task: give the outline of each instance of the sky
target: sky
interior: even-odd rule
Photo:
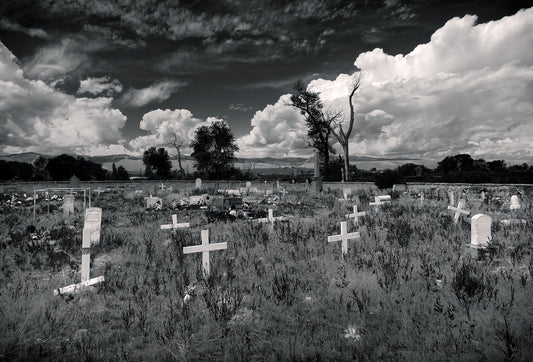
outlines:
[[[48,154],[73,153],[81,155],[140,154],[149,147],[162,147],[173,133],[189,144],[197,127],[222,119],[229,124],[237,140],[239,157],[287,157],[311,155],[304,117],[289,105],[293,83],[301,78],[312,91],[318,92],[327,112],[340,112],[343,123],[349,118],[348,94],[353,81],[361,75],[361,86],[354,95],[355,123],[350,143],[350,156],[439,160],[450,155],[469,153],[475,158],[533,164],[533,0],[457,1],[417,0],[352,1],[220,0],[211,1],[101,0],[10,0],[0,3],[0,154],[35,152]]]

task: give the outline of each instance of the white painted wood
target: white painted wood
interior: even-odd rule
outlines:
[[[366,212],[362,211],[363,212],[358,212],[358,208],[357,205],[354,205],[353,208],[353,213],[351,214],[346,214],[345,216],[346,218],[350,218],[353,217],[354,219],[355,224],[358,224],[358,220],[359,216],[363,216],[366,215]]]
[[[447,208],[448,210],[455,211],[454,218],[454,223],[457,223],[461,214],[468,215],[466,216],[470,215],[470,211],[463,209],[464,208],[466,204],[465,200],[461,199],[460,199],[457,207],[449,206]]]
[[[89,286],[105,281],[105,280],[104,276],[98,276],[100,277],[93,278],[81,283],[71,285],[57,289],[54,290],[54,295],[57,296],[61,294],[66,294],[79,292],[80,291],[85,287]]]
[[[190,227],[190,223],[189,222],[185,223],[178,223],[177,220],[177,215],[173,214],[172,217],[172,224],[161,225],[160,228],[161,230],[174,229],[181,228]]]
[[[344,255],[347,254],[348,250],[348,240],[359,238],[360,238],[360,234],[359,232],[347,233],[347,223],[345,222],[341,222],[341,233],[338,235],[328,236],[328,242],[332,242],[341,241],[342,257],[344,260]]]
[[[209,230],[202,230],[201,233],[202,244],[197,246],[189,246],[183,248],[183,254],[199,253],[200,251],[202,254],[202,260],[203,272],[205,276],[210,276],[210,267],[209,252],[211,251],[227,249],[227,242],[219,243],[209,244]]]

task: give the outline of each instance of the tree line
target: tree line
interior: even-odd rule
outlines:
[[[117,167],[113,164],[111,172],[103,168],[101,164],[91,161],[80,156],[76,157],[67,154],[63,154],[52,158],[39,157],[32,163],[0,160],[0,180],[5,181],[9,180],[20,181],[64,181],[69,180],[73,175],[82,181],[125,180],[129,180],[129,174],[122,165]]]

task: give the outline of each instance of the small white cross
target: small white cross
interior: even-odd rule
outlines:
[[[227,242],[209,244],[209,230],[201,230],[202,245],[183,247],[183,254],[187,254],[196,253],[202,252],[202,260],[203,272],[205,277],[209,276],[210,272],[210,265],[209,252],[211,251],[227,249]]]
[[[355,224],[358,224],[358,220],[359,216],[363,216],[366,215],[366,212],[362,211],[363,212],[358,212],[358,210],[357,205],[354,205],[353,208],[353,213],[351,214],[346,214],[345,216],[346,218],[350,218],[353,217],[354,219]]]
[[[161,191],[165,190],[165,186],[163,183],[159,185],[159,187]]]
[[[286,220],[286,218],[284,217],[274,217],[273,214],[273,209],[268,209],[268,216],[267,218],[263,218],[257,219],[257,221],[262,222],[271,222],[272,224],[277,220]]]
[[[328,236],[328,242],[331,242],[342,241],[341,247],[342,249],[342,257],[344,260],[344,255],[348,253],[348,241],[349,239],[353,239],[360,238],[360,233],[358,232],[351,233],[347,233],[347,223],[345,222],[341,222],[341,234],[332,236]]]
[[[289,193],[284,189],[286,188],[282,188],[281,191],[278,191],[284,196]]]
[[[390,205],[391,199],[390,195],[383,195],[381,196],[375,196],[375,201],[368,204],[371,206],[381,206],[387,203],[389,203]]]
[[[454,223],[457,223],[461,214],[470,215],[470,211],[463,209],[466,203],[463,199],[460,199],[458,203],[458,204],[457,208],[452,206],[448,206],[447,209],[450,210],[455,211],[454,219]]]
[[[190,227],[190,223],[177,223],[177,215],[173,214],[172,217],[172,224],[160,225],[161,230],[170,229],[174,229],[181,228]]]

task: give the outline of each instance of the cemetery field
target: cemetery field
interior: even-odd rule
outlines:
[[[520,195],[521,208],[510,211],[507,193],[502,203],[483,203],[476,194],[468,194],[460,208],[470,211],[469,215],[459,213],[456,224],[448,197],[390,192],[392,202],[373,206],[374,197],[388,192],[369,189],[352,190],[344,197],[339,190],[316,195],[301,189],[289,189],[289,193],[254,193],[242,196],[248,217],[174,203],[191,193],[214,195],[216,189],[200,192],[158,191],[163,207],[148,210],[143,196],[129,190],[111,190],[91,193],[91,206],[101,208],[100,241],[88,249],[89,237],[84,231],[83,196],[75,195],[73,215],[64,216],[62,200],[36,202],[36,217],[33,221],[33,201],[0,211],[0,360],[160,361],[253,360],[417,360],[533,360],[533,211],[531,190]],[[490,243],[482,252],[470,247],[472,215],[490,215]],[[104,280],[73,293],[54,295],[56,289],[79,283],[82,261],[82,241],[84,257],[90,251],[90,278],[104,276]],[[209,274],[205,273],[203,256],[188,247],[202,245],[202,230],[209,230]],[[353,233],[347,243],[341,240],[341,222],[346,222],[346,233]],[[366,213],[358,218],[348,217],[354,206]],[[160,229],[177,223],[189,223],[189,227]],[[284,220],[268,220],[269,208],[273,217],[283,216]]]

